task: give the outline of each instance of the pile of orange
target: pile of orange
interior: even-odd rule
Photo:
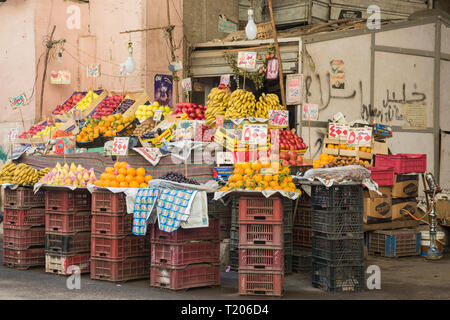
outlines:
[[[255,190],[259,191],[268,190],[280,190],[301,193],[296,187],[291,176],[289,167],[283,167],[279,161],[267,162],[260,162],[259,161],[252,163],[236,163],[233,173],[229,178],[226,185],[218,191],[241,190]]]
[[[322,153],[319,158],[313,161],[313,168],[316,169],[331,162],[336,159],[336,157],[332,155],[329,155],[325,153]]]
[[[105,137],[115,137],[117,133],[121,131],[128,126],[131,122],[135,120],[135,116],[124,117],[122,114],[115,114],[113,115],[105,116],[99,119],[89,118],[86,124],[82,129],[80,133],[77,135],[76,140],[80,142],[87,142],[92,141],[97,138],[101,135]]]
[[[127,162],[116,162],[113,167],[106,167],[105,172],[101,174],[100,179],[95,182],[95,185],[99,187],[131,188],[145,188],[148,186],[148,182],[153,179],[151,175],[146,175],[146,170],[143,168],[134,169],[127,164]]]

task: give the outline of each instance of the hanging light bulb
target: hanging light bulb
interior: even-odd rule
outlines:
[[[58,53],[58,57],[57,60],[60,64],[62,63],[63,49],[61,48]]]
[[[249,9],[248,12],[248,22],[245,29],[246,35],[249,40],[254,40],[257,36],[257,27],[253,19],[253,15],[254,13],[252,9]]]
[[[128,45],[128,53],[129,51],[128,57],[125,63],[124,63],[127,73],[130,74],[135,71],[135,62],[132,56],[133,52],[132,42],[129,42]]]

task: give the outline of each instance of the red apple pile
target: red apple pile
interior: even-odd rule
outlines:
[[[92,118],[97,119],[98,119],[104,116],[107,116],[113,113],[123,100],[123,97],[118,95],[114,95],[116,96],[110,96],[104,99],[97,108],[95,112],[92,116]]]
[[[282,166],[299,166],[303,164],[303,160],[302,156],[297,154],[294,150],[289,150],[291,151],[280,151],[279,157],[282,162]]]
[[[23,133],[19,136],[19,138],[24,139],[33,137],[36,134],[47,127],[47,125],[33,125],[29,130]]]
[[[74,107],[84,98],[85,94],[81,93],[75,93],[77,94],[73,94],[63,105],[58,105],[54,111],[53,110],[52,114],[57,115],[59,115],[65,112],[67,112],[71,110]]]
[[[295,150],[302,150],[307,148],[306,145],[301,137],[300,137],[295,133],[295,129],[290,129],[292,130],[279,130],[279,149],[282,150],[288,150],[286,151]],[[272,131],[269,131],[269,137],[272,133]]]
[[[176,108],[176,109],[172,114],[176,115],[179,114],[187,114],[190,120],[205,120],[205,112],[207,108],[207,106],[199,105],[192,103],[188,103],[185,102],[181,103],[177,103]]]

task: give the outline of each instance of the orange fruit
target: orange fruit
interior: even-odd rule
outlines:
[[[121,174],[125,176],[126,174],[127,176],[127,170],[126,169],[121,167],[118,171],[120,175]]]
[[[130,168],[127,169],[127,175],[134,176],[136,175],[136,171],[135,169],[130,167]]]
[[[104,182],[102,180],[98,180],[93,184],[98,187],[103,187],[104,186]]]
[[[129,184],[125,181],[121,181],[123,182],[120,182],[120,187],[123,188],[128,188]]]
[[[128,163],[124,161],[125,162],[121,162],[121,167],[127,169]]]
[[[121,165],[121,163],[120,162],[116,162],[114,165],[114,168],[118,170],[120,169]]]
[[[139,188],[139,184],[135,181],[132,181],[129,185],[130,188]]]
[[[238,167],[237,166],[234,170],[234,173],[237,174],[243,174],[244,172],[244,170],[242,168]]]
[[[262,167],[260,163],[256,162],[251,164],[251,169],[256,172],[262,168],[260,167]]]
[[[246,168],[244,172],[246,175],[251,175],[253,172],[251,168]]]
[[[125,181],[125,176],[123,174],[119,174],[118,176],[117,174],[116,180],[120,183]]]
[[[134,177],[130,175],[126,175],[125,177],[125,181],[128,183],[131,183],[134,179]]]
[[[265,182],[269,182],[268,183],[272,181],[272,175],[264,175],[264,178],[263,178]]]
[[[242,167],[245,171],[247,169],[251,169],[251,164],[247,162],[242,164]]]
[[[152,180],[153,179],[151,175],[147,175],[146,177],[145,175],[145,181],[148,185],[148,182]]]
[[[145,177],[145,173],[146,173],[144,168],[138,168],[136,171],[136,175],[139,176]]]
[[[108,173],[112,173],[116,170],[112,167],[106,167],[105,172]]]
[[[103,181],[103,187],[110,187],[110,180],[107,179]]]
[[[140,188],[147,188],[148,184],[144,183],[141,183],[140,186]]]
[[[100,177],[101,180],[105,180],[108,179],[109,174],[105,172],[106,173],[102,173]]]
[[[110,182],[110,187],[114,187],[115,188],[119,187],[119,182],[118,182],[115,180]]]
[[[134,176],[134,181],[135,181],[140,184],[144,183],[145,181],[145,180],[144,176],[136,176],[135,178]]]

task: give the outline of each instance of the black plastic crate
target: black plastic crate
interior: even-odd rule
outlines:
[[[313,258],[312,263],[312,285],[328,292],[335,293],[358,292],[364,291],[365,287],[365,270],[363,264],[358,264],[346,266],[332,266],[326,261],[319,259]]]
[[[320,210],[313,210],[312,215],[312,230],[316,232],[327,233],[329,238],[343,238],[348,237],[356,233],[360,233],[364,232],[363,215],[363,211],[358,211],[354,212],[350,211],[346,211],[332,212]]]
[[[86,253],[91,251],[91,232],[80,232],[72,235],[46,234],[45,243],[46,253],[54,255],[73,255],[81,253]]]
[[[363,212],[364,208],[363,197],[363,189],[362,184],[352,184],[348,185],[335,185],[328,188],[323,185],[311,185],[311,202],[313,210],[322,210],[334,212],[339,211],[344,211]]]
[[[352,264],[362,264],[364,260],[364,239],[350,239],[332,240],[328,239],[319,233],[314,233],[312,240],[312,253],[313,257],[327,260],[332,265],[338,266]]]
[[[231,272],[232,271],[238,271],[239,267],[239,252],[237,249],[232,251],[230,247],[230,257],[229,262]]]
[[[312,211],[311,206],[307,206],[299,205],[295,214],[294,213],[293,222],[293,227],[311,227],[311,219]]]
[[[307,271],[310,271],[312,268],[312,249],[310,248],[298,247],[294,247],[294,249],[292,257],[292,271],[295,273]]]
[[[286,255],[285,253],[284,258],[284,273],[287,274],[293,273],[292,272],[292,264],[293,258],[292,254]]]

